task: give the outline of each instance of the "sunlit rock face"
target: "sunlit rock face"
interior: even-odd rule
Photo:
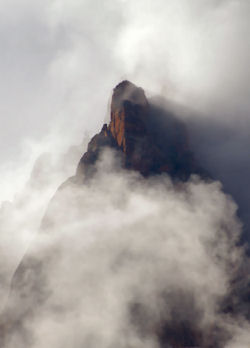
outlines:
[[[173,178],[184,180],[188,179],[191,174],[197,174],[204,175],[201,169],[195,161],[192,153],[189,148],[187,132],[184,124],[173,115],[149,103],[142,88],[140,88],[128,81],[123,81],[114,88],[111,105],[111,119],[109,125],[104,124],[100,133],[94,136],[90,142],[87,151],[82,157],[77,170],[77,174],[78,178],[89,173],[93,173],[93,166],[98,158],[102,149],[106,147],[110,147],[119,151],[122,159],[122,167],[138,171],[144,176],[163,173],[167,173]]]
[[[111,119],[109,129],[117,144],[127,156],[133,155],[135,137],[140,138],[145,136],[147,132],[146,123],[149,116],[149,106],[143,90],[139,88],[127,81],[124,81],[118,84],[114,90],[111,106]]]

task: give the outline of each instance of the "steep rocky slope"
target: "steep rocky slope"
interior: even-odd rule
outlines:
[[[28,336],[26,322],[36,316],[39,311],[44,312],[46,302],[50,296],[51,289],[48,285],[47,275],[61,256],[62,252],[57,243],[60,244],[60,233],[65,234],[64,228],[79,232],[76,226],[79,220],[84,220],[84,209],[88,210],[88,205],[93,205],[95,209],[105,209],[104,204],[98,205],[91,196],[86,197],[86,192],[98,198],[98,191],[99,187],[96,183],[100,169],[98,163],[106,149],[111,149],[119,160],[120,165],[118,169],[128,173],[136,173],[138,179],[147,183],[153,178],[159,178],[160,174],[171,179],[173,185],[186,182],[194,174],[198,175],[203,179],[208,179],[209,175],[199,166],[189,146],[188,135],[185,125],[172,113],[162,109],[148,101],[143,90],[128,81],[123,81],[114,88],[111,105],[110,124],[104,124],[100,132],[93,137],[89,143],[87,150],[81,158],[74,176],[66,180],[57,191],[50,203],[42,223],[41,234],[53,240],[53,234],[56,230],[56,243],[52,243],[41,252],[40,247],[29,252],[18,267],[13,279],[10,305],[6,313],[5,322],[0,328],[4,332],[18,332],[17,336],[24,338]],[[159,290],[159,300],[164,303],[170,292],[172,301],[166,312],[162,311],[160,318],[150,317],[150,303],[140,303],[140,297],[138,301],[131,300],[127,309],[128,315],[128,320],[138,335],[143,338],[153,336],[160,348],[179,347],[192,347],[221,348],[230,336],[223,328],[213,322],[203,328],[200,321],[203,316],[199,309],[193,297],[193,293],[178,287],[172,292],[166,288]],[[122,265],[123,258],[129,250],[122,250],[121,255],[117,255],[112,265],[114,269]],[[219,310],[229,313],[235,311],[231,306],[230,293],[228,298]],[[60,317],[61,305],[57,303],[57,307],[53,304],[53,309]],[[91,210],[94,226],[97,211]],[[121,207],[123,197],[114,197]],[[80,193],[81,189],[88,186],[92,189]],[[106,183],[112,188],[112,178]],[[87,275],[92,283],[92,274]],[[71,235],[66,233],[69,243]],[[8,335],[3,333],[2,336],[8,339]],[[112,208],[116,205],[112,198]],[[77,207],[76,211],[67,207]],[[83,260],[88,261],[87,256],[83,256]],[[97,243],[102,253],[102,246]],[[132,183],[137,184],[139,180]]]
[[[145,178],[165,173],[170,176],[173,181],[187,181],[192,174],[198,175],[204,179],[210,178],[208,174],[196,161],[193,153],[190,149],[187,131],[184,123],[173,114],[149,102],[145,95],[143,89],[128,81],[123,81],[114,88],[112,97],[110,115],[110,125],[104,124],[100,132],[92,137],[88,145],[87,150],[81,158],[74,176],[68,179],[62,184],[49,204],[47,211],[42,222],[42,229],[47,231],[54,228],[53,226],[65,218],[57,213],[57,202],[64,199],[65,195],[62,192],[68,185],[75,186],[74,189],[92,179],[97,169],[96,165],[105,149],[109,149],[113,150],[120,161],[121,168],[127,170],[133,170],[140,173]]]
[[[122,167],[138,171],[145,177],[156,174],[165,173],[169,174],[172,178],[185,180],[192,174],[200,174],[204,175],[204,173],[195,161],[192,153],[189,148],[187,131],[184,124],[173,115],[164,111],[149,103],[142,88],[139,88],[128,81],[123,81],[114,88],[111,105],[111,119],[109,125],[104,124],[100,133],[94,136],[89,143],[88,149],[81,159],[77,171],[76,177],[87,176],[87,172],[92,172],[95,163],[101,151],[105,147],[110,147],[119,151],[122,158]]]

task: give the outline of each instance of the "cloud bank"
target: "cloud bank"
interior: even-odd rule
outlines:
[[[38,235],[32,247],[26,255],[14,280],[7,319],[7,324],[18,318],[21,322],[11,333],[6,347],[49,347],[80,346],[101,347],[166,347],[187,342],[185,336],[190,335],[190,347],[198,342],[201,346],[236,347],[235,342],[241,342],[242,348],[248,333],[248,324],[239,313],[234,316],[221,312],[221,300],[230,294],[231,284],[241,263],[242,250],[235,246],[239,237],[241,226],[235,215],[237,205],[221,191],[221,185],[217,182],[205,183],[195,176],[187,183],[174,186],[166,174],[146,181],[136,173],[121,170],[113,153],[105,152],[98,164],[98,172],[88,185],[80,186],[69,185],[57,193],[46,213],[53,217],[54,225],[48,230]]]
[[[248,164],[249,132],[249,50],[247,42],[250,33],[249,4],[244,1],[128,1],[39,1],[35,2],[2,1],[0,12],[1,26],[0,45],[3,56],[0,63],[0,70],[3,82],[0,90],[1,130],[1,200],[12,200],[14,204],[4,203],[1,209],[1,265],[2,293],[5,293],[14,270],[39,226],[49,200],[63,179],[73,174],[77,159],[70,155],[66,167],[59,163],[70,144],[80,144],[84,133],[93,134],[98,130],[107,114],[110,91],[119,80],[126,78],[145,88],[149,96],[157,93],[196,112],[186,112],[184,116],[189,126],[193,148],[206,169],[223,182],[225,188],[237,201],[247,231],[249,220],[248,209],[250,198],[246,188],[250,172]],[[76,347],[84,344],[95,347],[101,339],[108,347],[113,345],[148,346],[160,344],[154,336],[147,337],[142,332],[156,332],[161,317],[168,322],[172,320],[171,309],[180,318],[190,313],[189,304],[194,300],[197,317],[193,322],[195,329],[208,328],[212,322],[233,334],[227,344],[229,348],[249,346],[248,324],[239,318],[235,321],[218,315],[216,307],[220,297],[230,292],[231,263],[237,263],[239,249],[232,247],[240,232],[235,213],[236,207],[229,197],[223,195],[218,184],[205,184],[195,180],[178,192],[165,177],[164,183],[134,184],[135,193],[125,193],[133,180],[120,172],[121,176],[111,175],[114,193],[107,190],[110,182],[105,174],[96,181],[95,186],[85,188],[86,192],[81,194],[82,211],[72,209],[72,215],[76,214],[76,226],[66,225],[59,228],[62,237],[47,240],[37,247],[42,256],[46,253],[47,243],[58,244],[58,258],[46,275],[45,282],[52,293],[35,322],[27,321],[28,330],[32,332],[35,347],[68,345],[74,338]],[[36,158],[49,151],[38,172],[45,171],[41,179],[36,178],[37,187],[26,185]],[[131,328],[126,320],[131,303],[136,303],[135,316],[151,317],[152,321],[141,326],[140,320]],[[174,293],[182,293],[184,287],[190,295],[188,301],[183,300],[184,313],[176,310]],[[12,346],[20,338],[17,333],[12,338]],[[81,333],[82,322],[86,331],[78,336],[75,332]],[[103,284],[94,291],[92,284]],[[58,328],[63,335],[54,336]],[[82,221],[81,214],[86,214],[86,222]],[[66,215],[63,206],[59,215]],[[64,303],[61,313],[58,304]],[[223,260],[216,260],[219,253]],[[86,294],[82,294],[86,282]],[[48,342],[42,341],[46,334]],[[68,270],[66,279],[64,266]]]

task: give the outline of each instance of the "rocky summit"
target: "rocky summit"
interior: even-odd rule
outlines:
[[[98,167],[97,163],[105,149],[112,149],[120,160],[121,166],[123,170],[133,170],[140,173],[145,178],[164,173],[170,176],[173,181],[187,181],[192,174],[196,174],[205,179],[210,177],[205,170],[203,170],[195,159],[194,155],[190,148],[186,126],[174,113],[163,108],[148,100],[143,89],[126,80],[121,82],[114,88],[111,102],[110,113],[110,120],[109,124],[104,124],[100,132],[92,137],[88,145],[87,150],[81,158],[77,167],[76,174],[65,181],[59,188],[48,206],[47,211],[42,221],[42,230],[46,231],[54,228],[56,220],[62,221],[65,217],[58,218],[58,213],[55,214],[53,206],[57,207],[57,202],[64,199],[64,189],[73,184],[78,191],[78,185],[85,184],[94,177]]]
[[[106,147],[110,147],[118,151],[121,156],[123,168],[135,170],[140,172],[145,177],[156,174],[167,173],[173,178],[184,180],[188,179],[191,174],[205,175],[200,167],[196,162],[189,146],[187,131],[184,124],[172,114],[150,103],[146,97],[143,89],[128,81],[123,81],[114,88],[113,93],[110,112],[111,116],[109,125],[104,124],[100,133],[94,136],[89,143],[87,151],[82,157],[78,166],[76,176],[80,180],[83,176],[87,178],[89,174],[93,174],[95,164],[102,150]]]
[[[120,158],[122,168],[129,171],[133,170],[139,172],[143,178],[166,173],[175,181],[185,181],[193,174],[197,174],[205,178],[206,174],[199,166],[189,146],[187,131],[184,123],[177,118],[174,114],[155,105],[147,99],[143,90],[129,81],[123,81],[116,86],[113,91],[110,113],[110,124],[104,124],[100,132],[93,137],[89,143],[87,150],[81,158],[75,175],[64,182],[57,191],[49,204],[41,226],[43,237],[56,238],[70,231],[69,236],[72,237],[71,230],[77,228],[77,222],[85,219],[85,208],[88,212],[89,198],[95,208],[94,212],[98,215],[98,207],[86,193],[81,191],[96,184],[90,180],[98,169],[97,162],[105,148],[112,148]],[[43,312],[49,297],[47,274],[60,264],[60,246],[64,249],[63,239],[58,238],[57,243],[46,246],[43,252],[38,253],[36,247],[30,248],[19,265],[13,277],[10,298],[5,313],[4,324],[0,322],[0,346],[5,341],[10,341],[14,332],[19,339],[25,342],[28,335],[26,324],[30,319]],[[185,322],[177,317],[171,322],[163,318],[157,325],[144,315],[144,307],[132,302],[128,310],[132,325],[141,332],[147,331],[158,338],[159,347],[174,347],[197,346],[204,342],[203,335],[193,318]],[[55,311],[59,313],[61,304],[55,306]],[[205,347],[217,347],[216,343]],[[122,259],[122,255],[118,254],[115,258]],[[66,257],[66,263],[70,261],[70,257]],[[79,259],[79,265],[84,262]],[[70,269],[70,262],[66,269]],[[98,191],[98,186],[95,190],[90,192]]]

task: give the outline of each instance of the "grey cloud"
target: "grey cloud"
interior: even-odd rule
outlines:
[[[148,181],[143,179],[136,173],[122,172],[112,153],[106,152],[98,165],[99,171],[88,186],[68,186],[58,192],[50,204],[49,211],[55,223],[50,230],[40,234],[25,258],[14,281],[9,321],[20,318],[24,330],[12,332],[7,348],[19,341],[19,346],[44,347],[48,346],[59,347],[87,345],[91,347],[102,346],[160,347],[161,340],[173,340],[175,328],[185,323],[187,331],[201,336],[204,346],[230,341],[232,329],[236,332],[231,339],[238,340],[241,325],[237,317],[223,315],[217,310],[222,297],[226,297],[231,289],[230,283],[236,274],[241,262],[242,249],[235,247],[240,233],[240,224],[235,215],[236,207],[232,200],[221,192],[221,186],[218,182],[206,183],[195,177],[181,187],[174,186],[166,175]],[[160,331],[164,322],[166,331]],[[248,334],[243,330],[243,336]]]
[[[84,131],[95,134],[104,120],[111,88],[122,78],[128,78],[147,90],[149,95],[160,94],[197,111],[183,115],[190,128],[192,145],[197,155],[214,176],[223,181],[225,189],[236,199],[247,223],[249,199],[247,187],[249,174],[248,157],[249,139],[249,48],[247,43],[249,35],[249,4],[244,1],[104,1],[54,1],[32,2],[2,1],[0,14],[1,18],[0,46],[3,53],[0,68],[2,79],[1,90],[1,191],[6,197],[11,196],[27,182],[34,159],[41,153],[49,151],[57,158],[70,144],[80,143]],[[61,236],[49,243],[58,242],[61,255],[45,277],[52,294],[34,323],[26,323],[36,339],[35,347],[68,345],[74,339],[76,348],[84,342],[89,346],[100,345],[100,336],[107,345],[111,342],[117,343],[117,332],[126,333],[132,347],[142,344],[137,332],[123,321],[127,314],[129,296],[137,300],[137,312],[149,313],[155,326],[158,322],[162,303],[169,303],[156,292],[168,287],[171,300],[177,285],[188,288],[196,304],[205,326],[213,319],[233,336],[229,348],[249,346],[248,323],[239,318],[219,317],[215,310],[218,297],[228,293],[229,279],[227,253],[230,249],[237,265],[238,249],[233,246],[221,227],[226,225],[235,237],[240,233],[235,213],[236,207],[229,198],[223,195],[218,184],[189,183],[183,193],[177,192],[165,177],[166,199],[160,184],[151,182],[152,188],[136,183],[134,194],[125,192],[130,178],[103,174],[96,183],[98,190],[88,188],[81,211],[71,211],[77,216],[76,224],[60,226]],[[26,237],[36,232],[49,199],[61,181],[74,171],[72,161],[68,169],[51,164],[52,181],[44,181],[43,194],[33,187],[21,195],[25,203],[20,205],[18,196],[14,201],[14,207],[4,205],[1,217],[1,239],[4,252],[2,260],[4,278],[7,283],[27,244]],[[143,341],[143,346],[158,347],[154,336]],[[23,156],[21,144],[28,139],[30,143]],[[180,318],[191,310],[183,299],[185,311],[179,313]],[[89,335],[82,334],[82,323],[86,324]],[[17,346],[18,335],[12,335],[12,345]],[[82,290],[87,281],[87,295],[82,299]],[[147,271],[156,283],[148,282]],[[85,222],[80,218],[84,210],[87,216]],[[112,267],[122,271],[113,276]],[[152,309],[146,298],[151,293]],[[89,249],[83,256],[80,247]],[[99,284],[93,293],[92,282]],[[115,186],[109,191],[111,177]],[[101,336],[92,334],[97,327]],[[68,216],[63,209],[57,215]],[[82,229],[87,240],[81,240]],[[217,257],[221,252],[223,256],[221,263]],[[120,228],[118,240],[115,228]],[[94,236],[100,237],[100,242],[93,240]],[[100,306],[104,310],[98,319]],[[66,335],[54,335],[55,330]],[[44,255],[43,246],[37,248]],[[77,282],[88,279],[81,286]],[[61,310],[57,303],[65,303]],[[70,278],[65,279],[65,268]],[[145,229],[149,236],[145,241]],[[155,241],[155,229],[159,234]],[[120,295],[114,304],[116,293]],[[148,285],[142,290],[141,283]],[[42,342],[46,334],[48,341]],[[165,210],[172,212],[165,216]],[[191,275],[188,280],[185,271]],[[166,243],[160,243],[162,237]]]

